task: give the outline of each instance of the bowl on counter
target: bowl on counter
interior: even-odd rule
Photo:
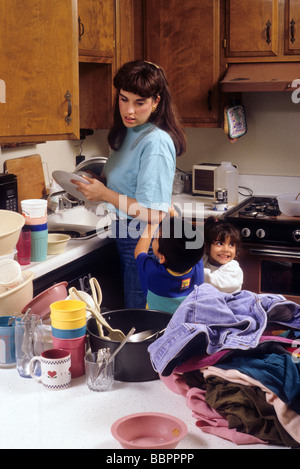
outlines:
[[[3,256],[13,252],[14,248],[15,248],[19,238],[21,230],[25,223],[25,218],[20,214],[14,211],[4,210],[0,210],[0,256]]]
[[[296,194],[297,193],[293,194],[281,194],[277,196],[278,203],[280,211],[284,214],[288,216],[291,216],[300,217],[300,193]]]
[[[112,435],[121,445],[125,449],[174,449],[178,444],[187,434],[187,427],[185,423],[176,417],[164,413],[148,412],[143,413],[138,413],[125,416],[119,419],[112,425],[111,430]]]
[[[34,272],[30,271],[24,271],[23,274],[24,280],[21,284],[10,290],[0,295],[0,316],[13,315],[21,313],[24,307],[32,300],[33,296],[33,284]]]
[[[67,288],[68,283],[66,281],[55,284],[47,289],[36,296],[20,311],[24,314],[29,307],[31,309],[31,313],[39,316],[43,319],[50,315],[50,305],[57,301],[64,300],[68,297]]]
[[[68,243],[71,238],[70,236],[62,233],[49,233],[48,236],[48,241],[47,254],[50,255],[55,255],[60,254],[64,252]]]
[[[148,349],[149,345],[157,338],[150,338],[142,342],[127,342],[115,357],[114,366],[114,379],[118,381],[131,382],[141,382],[154,380],[160,378],[152,366]],[[103,316],[112,328],[119,329],[126,335],[130,331],[132,327],[135,327],[136,333],[152,329],[156,329],[159,331],[165,328],[173,315],[167,312],[144,309],[123,309],[119,310],[109,311],[102,313]],[[111,353],[119,346],[120,342],[100,337],[98,332],[97,323],[93,316],[87,322],[87,334],[90,347],[92,352],[96,352],[102,348],[110,348]],[[104,334],[108,333],[103,326]]]

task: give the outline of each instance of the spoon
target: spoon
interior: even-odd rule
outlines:
[[[113,359],[116,355],[122,348],[128,340],[134,333],[136,329],[133,327],[125,337],[124,335],[124,337],[120,344],[110,356],[101,366],[97,374],[96,378],[105,370],[108,365]]]
[[[149,339],[159,335],[160,334],[165,331],[165,328],[159,331],[153,329],[151,330],[146,330],[135,334],[130,338],[129,342],[142,342]]]
[[[124,339],[125,335],[121,330],[117,329],[113,329],[107,322],[98,309],[94,308],[90,308],[87,304],[86,309],[90,312],[91,312],[96,319],[97,323],[97,325],[102,326],[106,328],[108,332],[108,336],[104,336],[98,326],[98,329],[100,337],[110,340],[114,340],[120,342]],[[78,299],[84,301],[80,294],[76,289],[75,287],[71,287],[73,288],[68,291],[75,295],[77,295]]]

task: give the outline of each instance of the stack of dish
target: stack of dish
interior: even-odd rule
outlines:
[[[33,262],[42,261],[46,260],[47,256],[48,234],[47,213],[47,201],[42,199],[27,199],[21,201],[22,214],[25,218],[25,224],[27,229],[31,231],[31,261]]]
[[[73,379],[84,374],[84,362],[86,338],[86,303],[82,301],[72,300],[66,300],[58,301],[51,304],[50,307],[51,312],[50,315],[52,330],[53,347],[68,350],[71,354],[71,374]]]

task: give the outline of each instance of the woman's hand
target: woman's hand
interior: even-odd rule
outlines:
[[[106,190],[106,186],[101,182],[97,179],[88,177],[84,175],[82,176],[89,184],[74,180],[70,181],[77,186],[77,190],[83,194],[89,201],[94,202],[99,202],[106,199],[104,199],[104,194]]]

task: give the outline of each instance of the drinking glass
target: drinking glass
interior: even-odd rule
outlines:
[[[17,317],[15,324],[15,338],[16,360],[16,365],[20,376],[23,377],[30,378],[31,376],[29,370],[29,363],[32,357],[40,355],[44,350],[42,318],[36,315],[26,314],[22,317]],[[39,363],[37,362],[36,366],[38,367],[35,371],[35,374],[39,374]]]

